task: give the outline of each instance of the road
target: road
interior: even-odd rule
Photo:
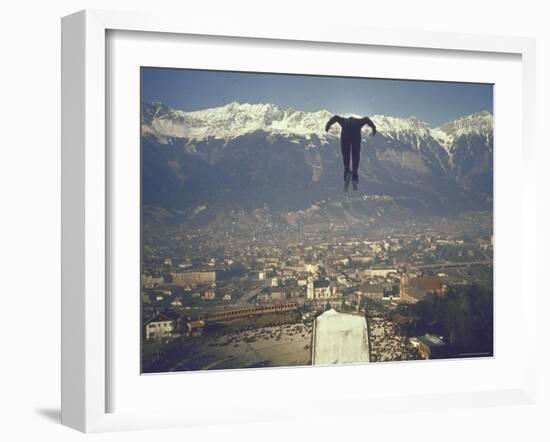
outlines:
[[[250,301],[252,299],[261,291],[265,288],[269,286],[270,284],[268,280],[265,280],[257,285],[256,287],[242,295],[234,304],[237,305],[241,305],[248,304]]]
[[[491,265],[493,264],[492,260],[487,260],[483,261],[460,262],[444,262],[436,264],[430,264],[414,266],[421,269],[426,268],[436,268],[459,267],[466,267],[478,265]]]

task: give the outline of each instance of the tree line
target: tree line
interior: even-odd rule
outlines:
[[[477,354],[482,355],[493,355],[493,292],[476,284],[465,287],[452,288],[443,296],[430,294],[416,304],[406,305],[400,305],[397,309],[394,316],[400,315],[408,320],[401,321],[403,331],[410,336],[418,336],[428,333],[442,336],[448,345],[449,357],[470,356]]]

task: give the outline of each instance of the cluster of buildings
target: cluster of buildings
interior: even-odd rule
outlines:
[[[369,299],[394,305],[398,303],[415,304],[431,294],[445,296],[451,283],[445,274],[428,275],[422,272],[423,265],[447,261],[447,251],[451,257],[464,252],[463,259],[479,259],[492,256],[492,238],[486,235],[481,239],[471,240],[467,236],[445,234],[444,229],[454,230],[453,226],[434,226],[432,230],[419,226],[417,232],[380,235],[378,240],[361,236],[351,237],[349,232],[331,235],[305,231],[294,237],[277,237],[277,232],[242,238],[235,236],[218,237],[221,233],[197,230],[192,236],[182,234],[180,248],[163,249],[155,245],[144,249],[145,256],[142,278],[142,291],[144,303],[144,336],[148,339],[175,335],[179,332],[198,337],[208,322],[231,316],[238,310],[273,308],[283,305],[311,305],[313,309],[325,304],[361,306],[361,300]],[[424,357],[431,357],[436,346],[433,339],[419,337],[413,343]],[[201,318],[188,311],[196,307],[210,313],[222,315],[217,319],[213,316]],[[181,324],[169,315],[170,311],[186,318]],[[226,277],[235,268],[239,269],[238,276]],[[467,222],[475,227],[479,221],[474,219]],[[167,238],[167,244],[174,244],[174,238]],[[476,253],[470,254],[469,247]]]
[[[170,285],[184,287],[201,284],[216,284],[216,271],[211,269],[200,270],[172,271],[163,275],[160,271],[152,272],[144,272],[142,275],[142,284],[143,288],[153,288],[165,285]]]
[[[433,294],[442,296],[447,292],[448,287],[442,280],[440,276],[412,276],[405,271],[401,274],[400,281],[400,301],[405,303],[414,304],[422,300],[429,294]]]
[[[330,263],[335,259],[330,254],[317,264],[294,259],[292,255],[286,259],[279,259],[275,257],[264,257],[256,259],[256,265],[260,265],[261,269],[250,269],[241,279],[245,281],[256,281],[263,284],[263,288],[249,301],[258,304],[282,303],[299,300],[306,302],[327,301],[342,298],[351,294],[358,298],[366,298],[374,300],[407,303],[416,303],[429,294],[445,295],[448,287],[441,276],[426,276],[419,273],[408,272],[395,266],[364,266],[348,268],[341,262],[336,266]],[[166,298],[170,299],[170,307],[176,309],[184,307],[184,298],[173,296],[174,292],[185,293],[198,300],[232,302],[232,294],[218,291],[216,268],[197,268],[172,270],[163,274],[150,272],[142,275],[143,298],[145,302],[160,303]],[[383,246],[375,242],[377,248]]]
[[[187,293],[192,298],[196,298],[206,300],[212,300],[216,299],[216,270],[185,270],[183,271],[171,272],[163,274],[159,272],[144,272],[142,275],[142,300],[144,304],[159,303],[166,304],[165,300],[170,300],[170,306],[176,309],[183,306],[183,298],[174,296],[175,293]]]
[[[449,288],[445,281],[444,277],[437,275],[433,276],[429,276],[402,271],[397,273],[393,273],[385,278],[366,278],[355,290],[356,295],[379,301],[386,301],[410,304],[414,304],[422,300],[428,295],[433,294],[441,296],[445,295]]]
[[[252,329],[266,322],[266,315],[282,313],[280,318],[298,318],[316,328],[313,355],[318,364],[338,359],[343,362],[399,360],[421,357],[427,359],[443,357],[447,346],[440,336],[428,334],[410,338],[412,332],[407,317],[400,323],[392,309],[398,304],[416,304],[431,295],[446,296],[449,286],[455,287],[458,279],[472,281],[470,269],[458,271],[438,266],[468,261],[491,262],[493,249],[492,224],[476,214],[454,220],[435,220],[429,223],[412,220],[397,228],[390,225],[375,230],[362,226],[354,230],[347,225],[342,230],[324,223],[278,227],[267,220],[254,227],[236,222],[229,216],[223,229],[217,223],[159,229],[144,233],[142,255],[143,335],[146,340],[159,340],[161,348],[169,338],[188,336],[191,345],[209,345],[210,336],[218,332],[213,323],[226,321],[221,329],[246,325]],[[347,336],[353,337],[354,345],[341,346]],[[386,316],[372,317],[379,307]],[[234,331],[235,339],[244,339],[241,331]],[[364,347],[367,332],[372,334]],[[326,338],[318,339],[325,332]]]

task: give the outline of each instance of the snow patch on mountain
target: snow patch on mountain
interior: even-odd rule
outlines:
[[[430,135],[430,129],[427,123],[421,121],[414,117],[406,118],[400,118],[382,115],[375,115],[370,119],[375,123],[378,132],[387,134],[391,136],[399,135],[407,133],[414,133],[423,138],[424,138]]]
[[[431,129],[431,134],[434,139],[445,148],[446,151],[449,152],[451,146],[453,141],[453,136],[439,128],[433,128],[435,129]]]
[[[203,211],[207,208],[207,204],[202,204],[198,206],[193,210],[192,215],[195,216],[199,214],[199,213]]]

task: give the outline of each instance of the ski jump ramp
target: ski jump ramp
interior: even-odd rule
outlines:
[[[313,337],[312,360],[313,365],[339,364],[354,363],[365,363],[370,362],[369,346],[367,324],[365,317],[362,315],[350,313],[339,313],[332,308],[317,317],[314,324]]]

